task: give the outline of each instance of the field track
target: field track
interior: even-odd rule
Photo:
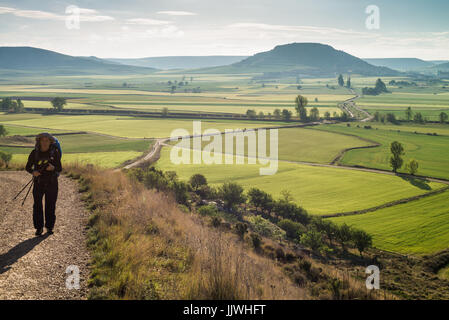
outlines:
[[[0,175],[0,184],[2,191],[0,195],[1,206],[0,211],[0,300],[21,299],[51,300],[56,299],[87,299],[88,264],[90,259],[86,245],[86,227],[88,215],[79,196],[77,183],[63,176],[59,177],[59,198],[57,203],[55,233],[49,236],[35,237],[32,219],[32,195],[30,195],[22,208],[21,201],[24,194],[14,201],[11,200],[20,189],[31,178],[27,172],[3,171]],[[72,265],[78,266],[80,273],[80,290],[74,289],[70,290],[66,288],[66,268]]]

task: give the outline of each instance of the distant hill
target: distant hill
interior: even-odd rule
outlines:
[[[108,61],[129,65],[144,67],[149,67],[166,70],[173,69],[186,69],[203,68],[227,65],[240,61],[248,57],[246,56],[167,56],[165,57],[153,57],[133,59],[127,59],[109,58]]]
[[[197,70],[197,72],[224,73],[247,73],[252,72],[270,74],[281,77],[297,74],[304,76],[333,76],[337,73],[350,73],[371,76],[379,76],[396,75],[400,72],[383,67],[374,66],[356,57],[341,51],[336,50],[328,45],[316,43],[293,43],[291,44],[277,46],[273,49],[269,51],[256,54],[241,61],[228,66],[207,69]]]
[[[441,64],[449,62],[449,60],[430,60],[427,62],[430,62],[434,64],[435,65]]]
[[[388,68],[400,71],[413,71],[434,66],[433,62],[426,61],[416,58],[374,58],[370,59],[362,59],[365,61],[375,66],[387,67]]]
[[[433,69],[445,71],[449,71],[449,62],[445,62],[447,63],[438,64],[433,67]]]
[[[76,57],[38,48],[28,47],[0,47],[0,74],[12,76],[17,75],[33,75],[39,73],[45,73],[45,75],[72,75],[95,74],[143,74],[155,72],[157,69],[150,68],[146,68],[117,64],[94,57]]]

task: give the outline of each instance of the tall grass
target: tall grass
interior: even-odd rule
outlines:
[[[90,221],[89,242],[93,257],[90,297],[94,299],[303,299],[308,297],[305,290],[293,284],[272,260],[256,255],[232,234],[222,232],[209,226],[202,217],[181,211],[171,196],[145,189],[140,183],[133,181],[123,172],[97,169],[92,166],[84,167],[75,164],[65,168],[69,176],[80,180],[80,191],[84,192],[83,196],[92,212]]]

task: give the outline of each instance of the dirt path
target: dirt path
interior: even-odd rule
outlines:
[[[15,195],[30,179],[30,175],[24,172],[2,171],[0,175],[0,293],[0,299],[86,299],[87,293],[88,263],[90,259],[86,246],[86,225],[88,214],[80,200],[77,184],[64,176],[59,177],[59,198],[57,204],[55,234],[48,236],[35,237],[32,221],[32,194],[21,208],[21,200],[24,195],[14,201],[10,201]],[[66,283],[67,276],[66,268],[71,265],[79,266],[80,275],[80,289],[66,289]]]

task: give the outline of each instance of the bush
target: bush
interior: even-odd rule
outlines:
[[[198,209],[198,213],[203,216],[213,216],[217,214],[218,213],[218,209],[215,206],[211,205],[206,205],[208,206],[203,206]]]
[[[252,244],[255,249],[258,250],[260,249],[262,243],[262,239],[261,238],[258,234],[254,233],[253,233],[250,235]]]
[[[299,239],[299,236],[306,231],[306,229],[301,223],[292,221],[293,220],[287,219],[282,219],[278,224],[279,227],[286,231],[286,235],[290,238],[295,240]]]
[[[274,210],[276,214],[280,217],[285,219],[289,219],[293,221],[302,223],[302,224],[306,225],[310,222],[310,218],[305,210],[294,203],[281,199],[283,200],[276,201],[274,206]]]
[[[211,221],[211,225],[216,228],[220,227],[221,225],[221,218],[214,216],[213,216]]]
[[[251,188],[248,192],[249,203],[253,205],[257,208],[260,208],[264,210],[271,211],[273,207],[273,199],[271,195],[259,189],[255,188]]]
[[[322,234],[318,231],[315,230],[311,230],[301,236],[300,239],[300,243],[310,248],[314,251],[319,251],[323,246]]]
[[[245,235],[247,232],[248,226],[246,224],[242,223],[237,223],[235,227],[236,232],[238,236],[239,236],[241,240],[243,240]]]
[[[284,239],[286,235],[285,231],[281,229],[281,228],[260,216],[249,216],[247,219],[250,224],[251,224],[253,229],[262,236],[272,238],[278,240]]]

